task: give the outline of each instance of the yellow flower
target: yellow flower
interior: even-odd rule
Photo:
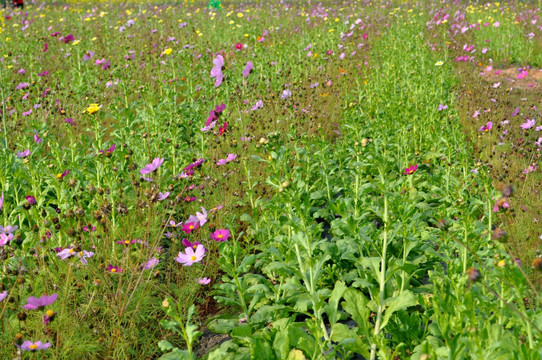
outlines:
[[[435,66],[441,66],[445,63],[443,61],[439,61],[435,63]]]
[[[170,55],[172,53],[172,49],[170,48],[168,48],[164,50],[163,53],[165,55]]]
[[[90,104],[86,110],[88,113],[89,114],[93,114],[99,111],[100,110],[100,106],[101,105],[93,103],[95,104]]]
[[[72,42],[72,45],[76,45],[80,43],[80,40],[76,40]]]

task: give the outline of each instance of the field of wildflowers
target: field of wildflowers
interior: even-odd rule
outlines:
[[[537,2],[399,1],[184,1],[167,3],[106,1],[26,2],[24,9],[5,7],[0,12],[0,359],[422,359],[542,359],[542,316],[541,299],[542,241],[540,188],[542,27],[541,10]]]

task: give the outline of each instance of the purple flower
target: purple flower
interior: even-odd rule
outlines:
[[[49,73],[50,72],[46,70],[40,73],[38,73],[38,76],[43,77],[48,75]]]
[[[75,126],[74,119],[72,118],[67,118],[63,120],[65,121],[65,122],[70,125]]]
[[[162,158],[155,158],[152,162],[152,163],[147,164],[144,168],[140,170],[140,173],[143,175],[153,172],[159,167],[161,166],[164,161],[164,159]]]
[[[190,266],[196,263],[201,261],[205,255],[205,250],[204,246],[200,244],[196,246],[195,252],[192,247],[188,247],[185,249],[185,253],[179,252],[179,253],[175,260],[180,263],[184,266]]]
[[[417,171],[418,165],[416,164],[404,169],[404,174],[407,175],[411,175],[415,172]]]
[[[249,77],[247,76],[252,72],[253,68],[253,63],[250,61],[248,61],[243,71],[242,72],[243,78]]]
[[[292,94],[290,90],[288,89],[287,89],[283,91],[281,95],[281,99],[285,99],[291,96]]]
[[[106,154],[106,155],[110,154],[115,151],[116,147],[117,146],[113,144],[107,149],[103,150],[99,150],[99,154]]]
[[[531,165],[523,171],[522,174],[528,174],[536,170],[536,167],[532,165]]]
[[[23,112],[22,111],[22,116],[30,116],[28,115],[32,114],[33,110],[31,109],[27,110],[29,111]]]
[[[170,194],[170,192],[161,193],[161,191],[158,195],[158,200],[161,201],[162,201],[168,198]]]
[[[252,111],[257,110],[263,108],[264,103],[263,102],[262,100],[258,100],[255,105],[251,107],[251,109]]]
[[[441,111],[449,108],[448,107],[447,105],[439,104],[438,109],[438,111]]]
[[[149,270],[154,268],[159,262],[159,260],[157,258],[153,257],[145,263],[144,268],[145,270]]]
[[[21,350],[25,351],[29,351],[33,352],[39,350],[44,350],[48,349],[51,345],[49,342],[43,343],[40,341],[34,342],[26,340],[27,341],[24,341],[20,347]]]
[[[479,110],[476,110],[473,115],[473,116],[471,117],[476,118],[481,114]]]
[[[29,156],[30,154],[30,150],[28,149],[25,150],[20,152],[15,153],[17,154],[15,155],[20,158],[24,158]]]
[[[3,207],[4,201],[4,193],[2,192],[0,199],[0,211]]]
[[[36,203],[36,198],[33,196],[26,196],[25,198],[30,205],[35,205]]]
[[[202,132],[206,132],[210,130],[216,126],[217,121],[214,121],[212,122],[208,125],[207,125],[200,129]]]
[[[536,120],[534,119],[526,119],[526,122],[520,125],[521,128],[525,130],[529,129],[533,127],[534,127]]]
[[[223,80],[223,77],[222,68],[224,65],[224,60],[222,56],[218,55],[217,57],[213,59],[213,63],[214,65],[210,72],[211,78],[216,78],[215,81],[215,87],[219,87]]]
[[[5,299],[6,299],[8,295],[7,291],[2,291],[4,292],[0,292],[0,302],[1,302]]]
[[[17,85],[16,90],[19,90],[29,87],[30,84],[27,82],[23,82],[25,83],[21,83]]]
[[[205,277],[203,278],[197,278],[196,280],[199,284],[203,285],[207,285],[212,281],[209,278]]]
[[[86,53],[83,56],[83,61],[87,61],[91,59],[94,55],[94,52],[92,51],[90,51]]]
[[[39,143],[38,144],[43,142],[43,140],[39,137],[39,133],[37,132],[35,132],[34,137],[33,136],[35,143]]]
[[[511,115],[512,117],[518,115],[520,108],[519,107],[515,108],[515,109]]]
[[[13,240],[14,237],[13,234],[10,234],[0,233],[0,246],[2,247],[6,245]]]
[[[62,41],[67,44],[70,42],[74,40],[74,36],[71,34],[70,34],[66,36],[62,38],[61,37],[61,41]]]
[[[229,239],[231,235],[230,231],[226,229],[220,229],[210,234],[210,238],[216,241],[224,242],[225,241]]]
[[[33,310],[40,309],[53,303],[56,301],[58,296],[57,293],[55,293],[49,296],[47,295],[44,295],[39,298],[34,297],[30,297],[27,299],[27,303],[23,308],[27,310]]]
[[[491,131],[491,129],[493,125],[491,121],[488,121],[486,124],[486,125],[481,126],[479,130],[478,131],[484,132],[488,132],[490,129]]]
[[[237,156],[236,154],[228,154],[227,158],[225,159],[220,159],[217,163],[217,165],[223,165],[228,163],[234,160]]]
[[[198,245],[201,245],[201,243],[197,241],[194,241],[192,244],[188,239],[184,239],[183,238],[182,243],[185,247],[190,247],[194,249],[196,249]]]
[[[190,223],[199,222],[199,225],[202,226],[207,222],[207,216],[208,216],[207,212],[203,206],[202,209],[202,213],[198,212],[196,212],[196,215],[190,215],[189,219],[184,223]]]

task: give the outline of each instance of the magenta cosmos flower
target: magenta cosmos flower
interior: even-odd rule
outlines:
[[[231,235],[230,231],[226,229],[220,229],[210,234],[211,239],[216,240],[214,241],[219,241],[223,242],[229,239]]]
[[[225,159],[220,159],[217,163],[217,165],[223,165],[228,163],[234,160],[237,156],[236,154],[228,154],[227,158]]]
[[[417,165],[413,165],[405,169],[404,172],[405,175],[410,175],[417,171],[418,165],[416,164]]]
[[[180,263],[184,266],[190,266],[196,263],[201,261],[205,255],[205,249],[203,245],[198,245],[195,250],[191,247],[185,248],[185,253],[180,252],[175,260]]]
[[[182,242],[183,245],[187,247],[193,247],[191,248],[196,249],[198,245],[203,245],[200,242],[196,241],[195,240],[192,244],[188,239],[183,239]]]
[[[140,173],[143,175],[153,172],[159,167],[163,164],[164,160],[163,158],[155,158],[151,163],[147,164],[144,168],[140,170]]]
[[[36,198],[33,196],[26,196],[25,198],[30,205],[32,205],[36,204]]]
[[[116,266],[108,265],[108,267],[106,269],[107,272],[114,273],[119,273],[123,270],[120,267]]]
[[[192,231],[197,229],[198,227],[199,229],[199,222],[190,222],[192,223],[187,223],[183,225],[181,230],[187,234],[191,233]]]
[[[33,310],[40,309],[53,303],[56,301],[58,296],[57,293],[55,293],[49,296],[47,295],[44,295],[39,298],[34,297],[30,297],[27,299],[27,303],[23,308],[27,310]]]
[[[491,129],[493,125],[491,121],[488,121],[485,125],[481,126],[479,130],[478,131],[484,132],[488,132],[490,129],[491,131]]]
[[[20,347],[22,351],[31,351],[31,352],[39,350],[44,350],[48,349],[51,345],[49,342],[43,343],[40,341],[34,342],[26,340],[23,343]]]
[[[6,299],[8,295],[7,291],[2,291],[4,292],[0,292],[0,302],[1,302],[5,299]]]

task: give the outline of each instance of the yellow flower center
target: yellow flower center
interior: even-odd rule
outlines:
[[[46,314],[48,317],[52,317],[54,315],[54,311],[52,310],[48,310],[46,313]]]
[[[114,273],[118,271],[117,270],[116,268],[112,268],[111,271],[112,272]]]
[[[193,224],[192,226],[191,224],[189,227],[190,230],[193,230],[194,228]]]
[[[127,245],[131,242],[129,240],[125,240],[125,244]]]
[[[72,254],[76,251],[74,249],[70,249],[69,252],[71,254]]]
[[[33,345],[29,345],[29,349],[34,350],[35,350],[39,347],[35,344],[31,344]]]
[[[191,256],[190,260],[193,261],[195,261],[197,259],[196,256],[192,255],[194,256]]]
[[[222,233],[221,235],[220,233],[217,237],[220,239],[224,238],[223,237]]]
[[[81,257],[85,256],[84,255],[84,254],[81,250],[81,253],[80,251],[78,255]]]

